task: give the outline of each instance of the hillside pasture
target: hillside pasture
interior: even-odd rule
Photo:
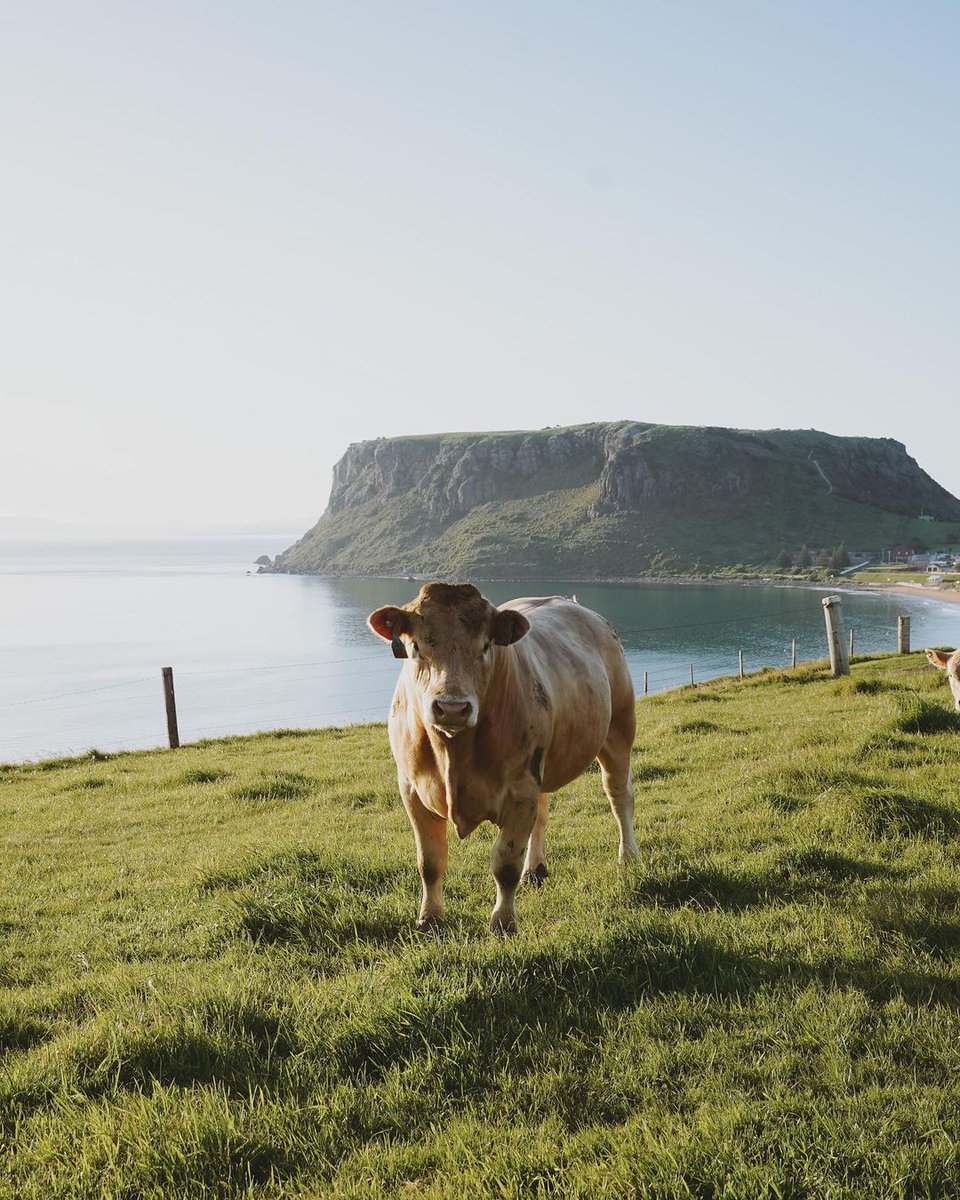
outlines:
[[[821,665],[679,690],[640,702],[636,750],[638,865],[625,871],[615,865],[616,829],[594,771],[555,797],[548,844],[551,878],[518,898],[519,935],[504,941],[490,936],[489,826],[451,848],[446,932],[414,933],[418,889],[411,836],[398,798],[383,725],[201,742],[178,751],[106,755],[0,768],[0,1195],[23,1197],[185,1197],[940,1197],[960,1192],[960,728],[943,679],[915,655],[856,662],[851,677],[833,682]]]

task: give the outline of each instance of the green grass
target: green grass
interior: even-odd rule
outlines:
[[[0,1195],[15,1197],[612,1197],[942,1197],[960,1192],[960,736],[943,677],[916,656],[858,661],[849,680],[830,681],[822,666],[715,683],[642,701],[636,751],[640,864],[625,872],[614,864],[615,828],[593,770],[555,798],[548,847],[552,876],[519,897],[519,936],[502,942],[486,933],[493,890],[488,868],[489,826],[451,849],[446,933],[414,934],[418,893],[411,838],[397,797],[384,726],[230,739],[169,752],[101,755],[0,770]]]

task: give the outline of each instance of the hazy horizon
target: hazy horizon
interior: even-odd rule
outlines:
[[[240,523],[227,523],[212,521],[143,522],[143,523],[63,521],[40,519],[33,521],[5,520],[0,516],[0,537],[15,538],[44,537],[70,537],[145,538],[214,537],[218,538],[292,535],[298,537],[309,527],[293,521],[275,521]]]
[[[153,538],[204,536],[214,537],[288,535],[299,537],[314,525],[326,507],[330,489],[328,485],[321,507],[314,516],[299,519],[285,518],[237,522],[197,519],[191,520],[179,519],[167,521],[76,521],[45,518],[9,518],[0,512],[0,537],[60,536]],[[524,430],[483,430],[474,432],[488,434],[520,432]],[[459,431],[437,431],[442,435]],[[918,461],[920,468],[925,469],[923,463]]]
[[[5,522],[63,521],[87,527],[262,526],[281,516],[303,532],[325,509],[333,464],[351,443],[382,436],[636,420],[667,424],[821,429],[832,434],[893,437],[949,492],[960,494],[957,405],[960,160],[958,154],[960,7],[881,2],[802,5],[623,2],[450,6],[434,0],[342,6],[303,3],[130,6],[114,0],[92,7],[51,0],[9,12],[0,49],[0,96],[9,115],[0,210],[3,436],[0,440],[0,517]]]

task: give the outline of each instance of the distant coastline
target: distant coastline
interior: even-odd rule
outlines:
[[[727,576],[705,575],[637,576],[569,576],[555,575],[535,577],[466,572],[462,575],[450,574],[355,574],[343,572],[299,572],[275,571],[270,567],[260,566],[258,573],[302,575],[345,580],[356,579],[394,581],[402,580],[417,585],[437,579],[455,580],[470,578],[491,582],[534,586],[541,582],[560,583],[572,586],[614,585],[655,589],[681,587],[739,587],[788,588],[827,591],[869,593],[934,598],[951,603],[960,603],[960,589],[953,587],[933,588],[922,585],[867,583],[842,579],[802,579],[785,576]]]

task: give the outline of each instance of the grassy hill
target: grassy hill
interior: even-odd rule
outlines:
[[[384,726],[227,739],[180,750],[63,760],[0,770],[0,1195],[35,1200],[63,1197],[598,1197],[943,1197],[960,1191],[960,823],[958,726],[943,679],[916,656],[857,662],[849,679],[831,682],[820,665],[687,689],[640,702],[637,748],[639,866],[624,873],[615,866],[615,828],[594,773],[555,797],[547,886],[519,897],[520,935],[504,943],[489,936],[489,826],[452,848],[446,936],[414,935],[417,889],[410,832],[397,797]]]
[[[409,574],[509,578],[611,578],[702,571],[737,563],[772,564],[782,550],[846,546],[875,550],[909,543],[914,537],[935,545],[960,540],[960,503],[923,472],[901,444],[888,439],[839,438],[813,430],[751,431],[620,422],[526,432],[453,434],[385,439],[351,446],[337,465],[328,508],[316,525],[276,559],[270,570],[361,575]]]

